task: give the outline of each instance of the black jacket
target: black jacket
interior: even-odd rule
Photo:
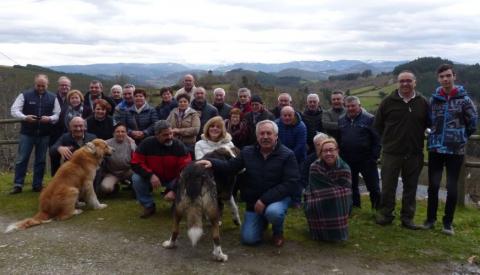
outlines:
[[[219,170],[225,173],[237,173],[245,167],[245,180],[242,187],[240,186],[242,197],[245,201],[247,211],[254,211],[254,206],[257,200],[261,200],[267,207],[270,204],[281,200],[292,195],[295,187],[298,183],[299,177],[299,171],[294,153],[284,145],[278,143],[273,152],[265,160],[261,153],[259,145],[252,145],[244,147],[238,157],[227,161],[223,161],[216,159],[209,159],[212,163],[214,170]]]

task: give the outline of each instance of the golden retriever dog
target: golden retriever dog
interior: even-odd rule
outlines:
[[[48,185],[42,191],[39,198],[39,212],[33,217],[12,224],[8,226],[5,232],[6,233],[21,229],[25,229],[40,224],[49,222],[53,219],[64,220],[79,214],[83,211],[74,207],[79,199],[83,199],[88,205],[94,209],[102,209],[108,206],[99,202],[95,193],[93,183],[96,172],[105,155],[110,155],[113,150],[103,139],[95,139],[74,152],[72,158],[61,166]]]

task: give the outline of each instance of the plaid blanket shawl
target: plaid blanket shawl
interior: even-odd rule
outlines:
[[[351,194],[351,172],[349,167],[344,161],[339,158],[335,167],[329,168],[322,160],[316,160],[310,167],[309,181],[305,193],[304,208],[310,231],[311,237],[316,240],[338,241],[348,239],[348,218],[352,203]]]

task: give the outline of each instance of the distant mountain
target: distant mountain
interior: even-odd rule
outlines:
[[[392,71],[394,67],[405,62],[403,61],[386,61],[364,62],[356,60],[344,60],[332,61],[326,60],[324,61],[296,61],[284,63],[271,64],[261,63],[238,63],[230,65],[198,64],[158,63],[151,64],[129,63],[77,65],[52,66],[51,69],[58,71],[69,73],[80,73],[114,78],[120,76],[125,76],[139,84],[148,84],[156,86],[172,85],[179,81],[183,73],[189,73],[204,74],[211,70],[216,74],[222,74],[229,71],[237,69],[242,69],[257,72],[272,73],[279,77],[297,77],[308,80],[322,80],[327,78],[331,75],[355,72],[361,72],[367,69],[371,70],[373,73],[388,72]]]

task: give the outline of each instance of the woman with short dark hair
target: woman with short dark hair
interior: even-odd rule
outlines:
[[[102,99],[96,99],[93,106],[94,108],[94,113],[86,120],[87,124],[87,132],[91,133],[96,135],[96,137],[105,140],[109,139],[113,137],[113,131],[114,127],[113,118],[108,114],[112,107],[106,100]]]

